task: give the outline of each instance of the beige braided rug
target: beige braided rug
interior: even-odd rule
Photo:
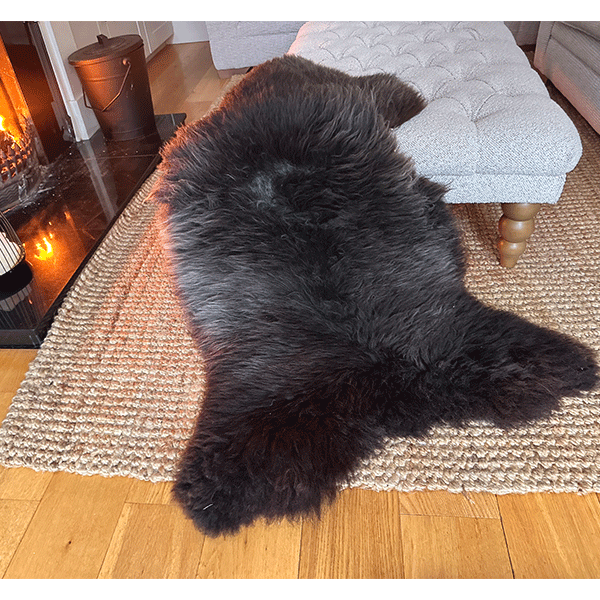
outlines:
[[[155,205],[146,199],[155,177],[149,179],[119,219],[70,292],[14,400],[0,431],[0,463],[9,466],[24,466],[39,470],[64,470],[83,474],[122,475],[154,481],[172,480],[178,455],[185,445],[200,406],[203,385],[202,362],[195,351],[173,295],[160,239],[160,216]],[[599,350],[600,288],[600,143],[598,135],[561,99],[562,103],[578,126],[585,150],[578,167],[569,175],[560,204],[541,208],[530,246],[514,270],[500,268],[494,249],[499,208],[494,205],[454,205],[470,258],[467,282],[474,294],[491,305],[513,311],[538,323],[570,334]],[[380,490],[396,489],[406,491],[433,489],[503,493],[537,491],[600,492],[600,392],[593,392],[579,399],[565,399],[562,411],[542,422],[508,433],[482,423],[461,430],[440,426],[422,440],[392,440],[360,466],[349,485]]]

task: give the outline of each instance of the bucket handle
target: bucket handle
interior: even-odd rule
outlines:
[[[84,105],[88,108],[97,111],[101,112],[105,112],[117,99],[123,91],[127,77],[131,69],[131,61],[126,58],[122,61],[124,65],[127,64],[127,70],[123,79],[123,81],[118,92],[112,100],[102,109],[96,108],[88,104],[87,98],[84,90],[82,85]]]

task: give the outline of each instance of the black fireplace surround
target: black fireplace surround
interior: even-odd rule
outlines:
[[[3,212],[25,246],[25,261],[8,277],[0,277],[0,348],[39,348],[66,293],[121,212],[158,163],[160,147],[185,120],[185,114],[156,115],[158,135],[121,142],[107,142],[100,130],[89,140],[75,143],[70,123],[56,84],[37,24],[33,22],[0,22],[0,33],[43,147],[42,171],[39,183],[29,198]]]

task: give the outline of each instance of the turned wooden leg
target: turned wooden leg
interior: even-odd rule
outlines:
[[[519,258],[525,249],[527,240],[533,232],[534,228],[534,217],[540,208],[540,204],[510,203],[502,203],[503,216],[499,220],[500,239],[498,243],[498,247],[500,254],[500,262],[502,266],[510,268],[515,266]]]

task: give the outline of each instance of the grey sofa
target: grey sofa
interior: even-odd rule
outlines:
[[[505,21],[519,46],[535,45],[534,64],[541,74],[548,78],[579,111],[596,131],[600,132],[600,22],[561,22]],[[300,21],[212,21],[206,23],[214,65],[222,77],[228,77],[237,72],[241,72],[264,61],[287,52],[304,22]]]
[[[578,22],[541,22],[538,33],[534,59],[534,66],[554,84],[596,131],[600,133],[600,21]]]
[[[229,77],[233,72],[245,70],[262,62],[283,54],[288,51],[304,21],[207,21],[206,24],[214,66],[222,77]],[[531,45],[535,44],[538,32],[539,22],[527,21],[507,21],[505,23],[512,33],[518,45]]]
[[[535,45],[536,43],[540,21],[505,21],[504,23],[512,33],[518,45],[523,46]]]

